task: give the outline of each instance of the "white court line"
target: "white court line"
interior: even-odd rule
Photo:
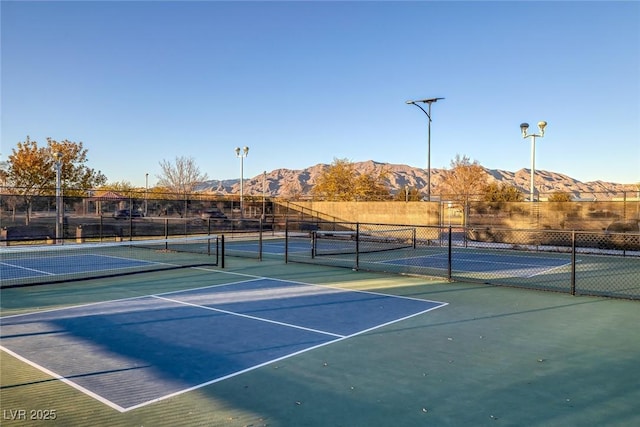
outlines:
[[[96,254],[79,254],[75,255],[63,255],[41,258],[40,259],[54,260],[58,258],[68,258],[93,257],[104,258],[128,261],[134,265],[108,266],[97,269],[86,269],[78,271],[65,271],[57,273],[40,270],[21,266],[5,262],[0,262],[0,265],[4,265],[31,272],[40,273],[45,276],[61,276],[82,274],[87,272],[111,271],[129,269],[137,267],[141,265],[162,265],[173,266],[176,264],[154,261],[142,260],[117,256]],[[6,280],[31,279],[40,277],[42,276],[31,276],[10,278]]]
[[[539,275],[546,274],[553,271],[554,270],[566,267],[571,265],[571,261],[563,264],[546,269],[539,272],[534,273],[528,276],[524,276],[524,278],[532,278]],[[576,263],[581,261],[580,260],[576,260]]]
[[[261,363],[227,375],[184,389],[177,391],[173,393],[156,398],[130,407],[124,408],[119,412],[125,412],[149,405],[176,396],[231,378],[257,369],[279,361],[284,360],[297,355],[343,340],[350,337],[343,337],[329,341],[307,348],[273,359]]]
[[[339,338],[291,353],[244,369],[219,378],[214,379],[167,395],[126,408],[120,412],[125,412],[142,407],[191,391],[237,376],[285,359],[322,347],[366,333],[379,328],[411,318],[448,305],[448,303],[441,303],[441,305],[437,306],[381,324],[372,327],[347,336],[340,336]]]
[[[29,271],[43,274],[44,275],[55,275],[55,273],[52,273],[36,269],[21,266],[5,262],[0,262],[0,265],[3,265],[11,267],[20,269],[21,270]],[[29,276],[27,277],[31,277],[33,276]]]
[[[169,298],[158,296],[152,296],[155,298],[179,304],[212,311],[219,312],[236,316],[265,322],[293,328],[336,337],[339,338],[343,338],[346,336],[329,332],[287,323],[249,315],[201,305],[186,302]]]
[[[522,262],[514,262],[495,260],[485,260],[474,258],[466,258],[454,257],[453,260],[456,263],[464,262],[469,263],[477,263],[501,265],[520,266],[524,268],[543,268],[548,267],[550,270],[568,265],[571,263],[565,263],[558,265],[538,264],[534,264]],[[388,260],[377,261],[374,263],[387,264],[393,264],[394,262],[407,260],[422,259],[429,259],[448,260],[448,256],[445,254],[435,254],[431,255],[418,256],[402,258],[396,258]],[[527,257],[519,256],[519,257],[531,260],[559,260],[556,258],[545,258]],[[410,265],[414,267],[422,267],[438,269],[440,267],[415,265]]]
[[[126,409],[81,386],[73,381],[30,360],[25,358],[3,346],[0,345],[0,349],[25,363],[66,384],[82,392],[112,408],[120,412],[124,412],[128,409]]]
[[[212,285],[208,287],[201,287],[184,290],[178,290],[156,295],[146,295],[61,308],[45,311],[55,311],[121,301],[133,300],[151,297],[170,302],[224,313],[285,326],[334,337],[335,339],[279,357],[209,381],[129,407],[124,408],[89,390],[77,384],[72,380],[62,376],[21,356],[2,346],[0,348],[18,359],[67,384],[112,408],[120,412],[125,412],[135,409],[233,377],[259,368],[272,363],[289,358],[308,351],[349,338],[395,323],[405,320],[448,305],[448,303],[433,301],[410,297],[398,296],[376,292],[347,289],[272,278],[241,273],[221,272],[250,278],[246,280],[241,280],[236,282]],[[427,303],[436,303],[436,306],[359,331],[347,336],[286,323],[199,305],[176,300],[160,296],[175,293],[187,293],[191,291],[200,291],[204,289],[250,282],[260,280],[268,280],[278,282],[299,284],[327,289],[335,289],[347,293],[353,292],[370,294],[383,296],[392,299],[406,299],[419,301]],[[203,269],[212,272],[220,272],[220,271]],[[34,312],[33,314],[38,314],[43,312]],[[15,316],[25,316],[25,314]]]
[[[316,287],[327,289],[331,289],[340,290],[346,292],[352,292],[361,293],[384,296],[392,298],[405,299],[435,303],[445,305],[449,304],[444,302],[419,298],[384,293],[382,292],[370,291],[346,288],[331,285],[310,283],[286,279],[282,279],[237,272],[216,270],[212,270],[204,267],[191,267],[192,269],[224,274],[240,276],[249,278],[250,279],[226,283],[174,291],[152,295],[146,295],[149,296],[164,295],[181,292],[187,292],[222,286],[228,286],[251,281],[255,281],[263,279],[286,283],[291,283]]]

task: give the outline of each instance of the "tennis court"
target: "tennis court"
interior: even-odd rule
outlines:
[[[530,277],[540,274],[545,274],[569,264],[565,259],[548,256],[534,256],[523,254],[508,254],[486,253],[458,250],[453,258],[457,262],[452,266],[456,271],[485,273],[490,272],[494,275],[502,275],[506,277]],[[447,271],[449,256],[446,252],[427,255],[402,257],[386,260],[380,262],[387,264],[435,269]]]
[[[467,273],[490,273],[496,276],[525,278],[552,272],[556,269],[566,267],[570,262],[567,257],[524,253],[513,253],[457,249],[453,255],[456,262],[453,267],[457,271]],[[243,240],[227,243],[227,250],[232,254],[243,253],[256,255],[262,246],[262,252],[268,255],[283,256],[287,250],[294,256],[335,257],[339,259],[352,259],[356,249],[354,240],[320,241],[314,242],[312,238],[298,239],[287,242],[283,239],[268,239],[261,243],[255,240]],[[410,244],[403,244],[389,247],[386,241],[383,245],[375,241],[371,248],[376,255],[370,256],[372,263],[446,271],[448,267],[449,254],[432,247],[415,247]],[[367,254],[367,247],[357,247],[363,254]],[[367,256],[363,256],[362,261],[367,262]],[[378,247],[383,247],[381,251],[377,252]],[[384,256],[379,252],[387,252]]]
[[[227,252],[232,255],[247,256],[256,256],[262,248],[262,254],[274,256],[284,256],[286,248],[286,244],[284,238],[274,238],[264,239],[262,243],[254,238],[248,238],[250,239],[227,240],[226,247]],[[289,245],[289,250],[296,251],[306,251],[310,249],[309,243],[304,242],[297,242],[297,243]]]
[[[38,313],[2,318],[2,348],[23,361],[66,382],[76,388],[120,411],[125,411],[221,380],[292,355],[340,340],[441,307],[444,303],[358,291],[349,291],[296,282],[261,278],[222,285],[80,306]]]
[[[197,236],[195,237],[105,243],[53,246],[27,246],[15,248],[4,248],[0,253],[0,276],[2,280],[2,287],[21,286],[62,282],[73,280],[84,280],[91,277],[112,277],[125,274],[135,274],[146,271],[185,268],[206,265],[217,266],[220,259],[218,236]]]
[[[289,248],[307,248],[303,250],[292,249],[287,252],[287,261],[380,272],[438,277],[459,281],[466,281],[588,295],[640,299],[640,257],[631,251],[614,256],[606,249],[579,247],[574,243],[580,241],[577,237],[566,245],[553,246],[536,244],[512,244],[477,242],[461,238],[451,239],[453,233],[440,233],[441,229],[373,224],[350,224],[355,230],[325,230],[313,232],[311,238],[303,233],[290,234],[287,244]],[[335,224],[322,224],[327,228]]]
[[[68,256],[55,256],[43,257],[39,256],[29,258],[17,259],[0,263],[0,276],[7,280],[26,280],[43,277],[63,276],[69,274],[88,273],[99,270],[104,271],[112,271],[122,269],[140,268],[148,264],[153,264],[153,262],[120,257],[109,256],[94,254],[79,254]]]
[[[620,426],[639,425],[640,377],[636,365],[640,354],[640,314],[636,301],[582,296],[392,274],[307,263],[283,263],[283,243],[271,242],[274,256],[261,261],[244,257],[228,257],[225,267],[201,262],[211,256],[163,250],[135,250],[119,257],[143,264],[137,273],[32,286],[1,288],[0,403],[4,426],[42,425],[42,419],[28,419],[54,410],[56,424],[68,426],[194,425],[223,426],[318,426],[513,425],[550,426],[597,425]],[[565,255],[493,253],[487,251],[470,254],[473,269],[525,276],[527,281],[543,281],[564,267]],[[405,249],[362,255],[362,262],[412,263],[441,269],[442,248]],[[147,263],[185,264],[180,268],[144,270]],[[300,252],[310,259],[311,239],[300,240]],[[586,259],[580,264],[602,272],[602,267]],[[65,258],[73,265],[82,263],[77,258]],[[30,265],[46,271],[40,262]],[[53,266],[45,274],[57,274]]]

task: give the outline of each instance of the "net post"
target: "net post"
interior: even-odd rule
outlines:
[[[448,273],[447,277],[448,281],[452,281],[452,228],[450,225],[448,228]]]
[[[132,213],[133,207],[133,203],[132,196],[130,196],[129,201],[129,216],[128,220],[129,234],[129,241],[133,241],[133,211]]]
[[[288,217],[285,221],[285,259],[285,263],[288,263],[288,246],[289,248],[288,240],[289,222]]]
[[[221,247],[220,254],[220,264],[222,269],[226,268],[225,267],[225,237],[223,233],[220,237],[220,249]]]

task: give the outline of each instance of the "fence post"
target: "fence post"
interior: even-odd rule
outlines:
[[[447,277],[448,281],[452,281],[452,229],[451,225],[449,225],[448,230],[448,275]]]
[[[288,239],[289,221],[287,217],[285,217],[285,263],[288,263],[288,246],[289,248]]]
[[[572,296],[576,294],[576,233],[574,229],[571,233],[571,288],[570,292]]]
[[[225,267],[225,237],[223,233],[220,237],[220,241],[221,249],[220,253],[221,259],[221,268],[224,269]]]
[[[356,223],[356,252],[355,265],[354,269],[357,270],[359,269],[359,246],[360,238],[359,227],[359,223],[360,222]]]

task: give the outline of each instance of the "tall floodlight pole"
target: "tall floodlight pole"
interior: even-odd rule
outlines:
[[[64,212],[63,206],[62,187],[61,182],[62,156],[62,152],[54,152],[53,156],[55,160],[56,174],[56,233],[56,243],[59,244],[63,243],[63,224],[64,220],[63,218]]]
[[[244,215],[244,210],[243,199],[244,195],[243,174],[243,161],[245,157],[247,157],[250,148],[246,146],[241,149],[239,146],[235,148],[236,155],[240,160],[241,165],[240,188],[240,213],[242,218]]]
[[[538,122],[539,134],[528,134],[527,131],[529,127],[529,123],[522,123],[520,126],[523,138],[531,138],[532,142],[531,147],[531,166],[530,189],[530,202],[533,202],[535,199],[535,146],[536,138],[538,137],[543,138],[545,130],[547,124],[546,120]]]
[[[266,179],[267,173],[265,170],[263,173],[263,196],[262,211],[262,215],[263,219],[266,218]]]
[[[149,174],[147,173],[145,173],[145,200],[144,215],[145,217],[148,216],[148,178]]]
[[[427,201],[431,201],[431,138],[431,104],[445,98],[437,97],[439,98],[434,98],[418,100],[414,100],[406,101],[407,104],[411,104],[416,106],[422,110],[426,114],[428,118],[428,136],[427,159]],[[418,104],[419,103],[424,103],[428,104],[428,111]]]

